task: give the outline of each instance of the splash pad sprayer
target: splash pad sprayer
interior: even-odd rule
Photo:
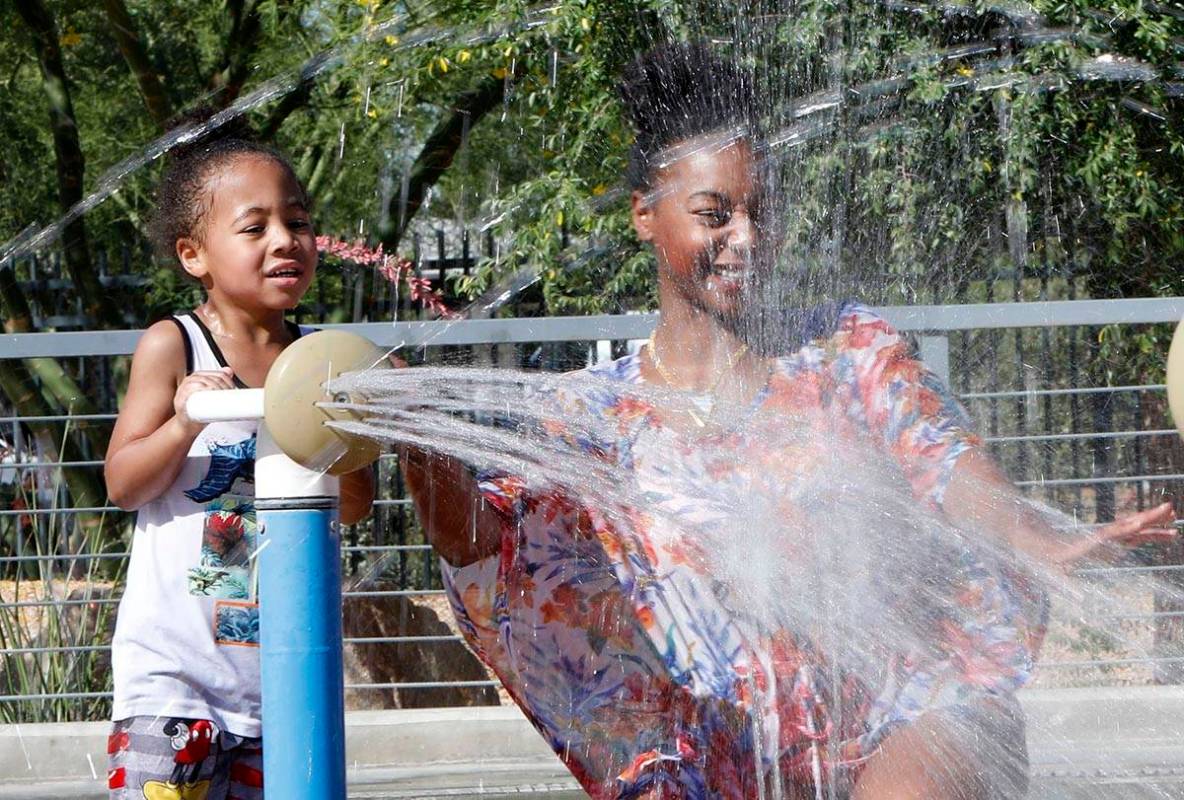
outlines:
[[[1166,374],[1165,380],[1170,412],[1173,420],[1179,432],[1184,436],[1184,319],[1182,319],[1175,329],[1167,357]]]
[[[337,521],[339,495],[338,476],[369,465],[381,454],[377,443],[341,433],[325,425],[328,421],[354,418],[350,411],[321,407],[322,403],[351,399],[328,394],[327,383],[342,374],[389,366],[384,351],[360,335],[328,329],[303,336],[283,351],[268,372],[264,388],[197,392],[188,399],[186,410],[195,421],[259,420],[255,474],[256,509],[260,532],[256,549],[260,627],[264,762],[268,795],[289,800],[342,800],[346,797],[340,539]]]

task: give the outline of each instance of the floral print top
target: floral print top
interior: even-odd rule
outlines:
[[[757,798],[778,785],[849,781],[889,730],[933,708],[954,708],[985,697],[1008,698],[1028,677],[1043,625],[1042,599],[981,548],[930,533],[957,458],[978,445],[961,408],[933,374],[912,357],[903,337],[864,307],[843,308],[834,331],[775,361],[768,383],[739,427],[688,437],[637,395],[611,388],[641,383],[639,356],[628,356],[588,371],[604,379],[603,389],[557,397],[552,433],[628,471],[645,503],[616,510],[554,486],[529,486],[513,475],[481,475],[481,492],[504,520],[501,554],[458,569],[443,564],[446,589],[466,639],[593,798]],[[803,541],[825,544],[840,515],[825,508],[811,516],[808,497],[794,490],[839,442],[849,442],[870,466],[881,455],[890,480],[907,488],[913,544],[880,552],[869,545],[863,585],[841,585],[828,614],[844,623],[818,628],[820,585],[811,583]],[[589,443],[563,429],[563,406],[613,422],[615,441]],[[862,643],[847,658],[830,657],[839,640]],[[849,464],[825,478],[827,485],[845,485]],[[809,428],[809,436],[780,435],[793,426]],[[897,636],[903,618],[918,631]]]

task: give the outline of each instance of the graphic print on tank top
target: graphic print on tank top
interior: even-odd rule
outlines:
[[[259,618],[256,597],[256,578],[252,556],[256,552],[258,532],[254,503],[253,483],[256,437],[252,436],[234,443],[209,443],[210,465],[202,481],[184,494],[194,502],[205,503],[202,541],[198,565],[188,570],[188,586],[190,594],[215,598],[214,617],[214,638],[219,645],[259,646]]]

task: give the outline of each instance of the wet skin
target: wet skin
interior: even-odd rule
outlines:
[[[751,146],[744,140],[723,144],[702,137],[682,144],[670,164],[657,172],[649,192],[634,191],[632,199],[634,223],[639,239],[653,245],[657,257],[659,284],[665,292],[677,295],[670,298],[718,318],[733,318],[742,308],[745,285],[752,277],[762,194]]]

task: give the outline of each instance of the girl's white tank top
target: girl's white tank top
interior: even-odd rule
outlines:
[[[167,491],[138,510],[124,594],[120,603],[112,649],[114,680],[113,720],[139,716],[208,719],[227,732],[252,738],[262,734],[259,665],[259,619],[256,598],[255,552],[258,531],[254,507],[255,422],[226,422],[209,424],[194,441],[179,475]],[[191,312],[173,317],[185,341],[187,374],[226,367],[225,359],[206,327]],[[292,325],[294,336],[303,331]]]

